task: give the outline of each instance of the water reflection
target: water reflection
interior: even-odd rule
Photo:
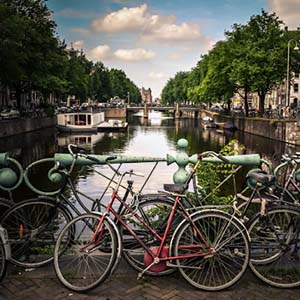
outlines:
[[[193,154],[208,150],[220,151],[221,147],[231,140],[236,139],[247,147],[247,153],[259,153],[264,158],[278,163],[282,153],[293,153],[300,150],[300,146],[294,146],[238,131],[234,132],[201,128],[200,120],[190,119],[172,119],[170,115],[158,112],[149,114],[149,118],[144,118],[139,115],[131,115],[129,121],[130,126],[126,132],[102,133],[87,135],[57,135],[55,128],[51,128],[14,137],[0,139],[0,152],[10,151],[25,166],[36,160],[46,157],[52,157],[56,151],[67,152],[66,145],[70,143],[78,144],[85,147],[91,152],[97,154],[112,154],[134,156],[165,157],[169,154],[175,154],[177,141],[181,138],[186,138],[189,143],[188,153]],[[172,182],[172,177],[177,167],[174,165],[168,166],[164,163],[160,163],[146,188],[153,192],[162,189],[162,183]],[[95,195],[99,195],[101,188],[106,180],[100,178],[92,171],[83,171],[77,180],[77,186]],[[148,174],[151,170],[151,164],[138,164],[128,165],[124,164],[122,168],[131,168],[136,171]],[[141,186],[144,178],[135,178],[136,190]],[[103,165],[96,168],[109,174],[109,169]],[[25,193],[23,191],[18,193],[24,197]]]

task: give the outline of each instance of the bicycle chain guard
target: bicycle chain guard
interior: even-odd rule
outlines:
[[[149,270],[149,271],[157,273],[164,271],[167,267],[166,265],[166,261],[162,261],[157,264],[154,264]],[[147,252],[145,252],[144,259],[144,263],[146,267],[147,267],[152,264],[153,260],[153,259],[149,253]],[[169,246],[164,246],[161,253],[161,257],[167,257],[169,254]],[[156,255],[159,249],[159,246],[152,246],[154,247],[150,247],[151,252],[155,255]]]

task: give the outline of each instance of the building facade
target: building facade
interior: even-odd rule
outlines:
[[[146,89],[143,86],[140,90],[141,95],[142,99],[142,102],[147,103],[151,103],[152,101],[152,92],[150,88]]]

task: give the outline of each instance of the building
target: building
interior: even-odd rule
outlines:
[[[151,103],[152,101],[152,92],[150,88],[146,89],[143,86],[140,90],[141,95],[142,99],[142,102],[147,103]]]

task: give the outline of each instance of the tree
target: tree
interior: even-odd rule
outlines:
[[[0,75],[1,82],[10,87],[15,89],[17,97],[17,105],[20,106],[21,97],[21,93],[37,87],[46,90],[49,88],[49,81],[56,84],[56,89],[61,90],[65,88],[65,83],[61,75],[60,68],[56,68],[60,61],[65,59],[64,47],[55,35],[55,30],[56,26],[54,22],[51,18],[51,13],[48,9],[43,0],[2,0],[0,4],[0,68],[2,71]]]
[[[231,74],[231,79],[235,81],[239,87],[244,89],[245,93],[244,98],[247,99],[247,95],[249,91],[257,92],[259,96],[259,111],[263,115],[265,98],[266,94],[272,90],[277,85],[281,83],[285,77],[286,68],[284,39],[283,38],[284,32],[281,28],[283,23],[274,13],[270,14],[264,11],[260,15],[252,16],[246,25],[242,25],[234,24],[232,32],[227,32],[226,34],[233,48],[231,53],[233,54],[233,66]]]

